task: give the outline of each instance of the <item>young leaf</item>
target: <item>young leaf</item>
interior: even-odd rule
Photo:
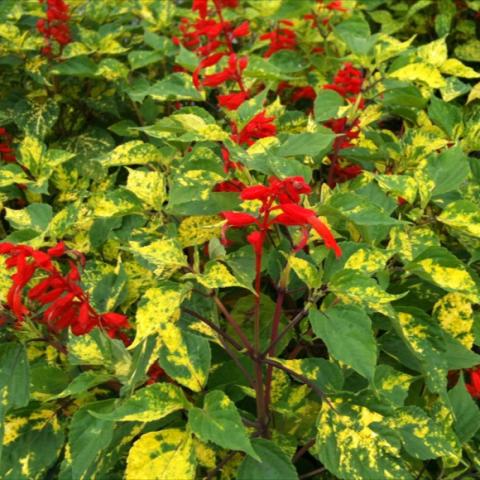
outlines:
[[[226,449],[239,450],[258,460],[259,458],[252,446],[248,437],[247,431],[243,424],[239,413],[235,405],[226,394],[218,390],[209,393],[205,396],[203,410],[193,406],[189,411],[189,425],[193,433],[206,442],[210,441]]]

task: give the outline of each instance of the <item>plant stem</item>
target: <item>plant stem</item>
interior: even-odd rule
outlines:
[[[255,389],[256,393],[257,419],[260,436],[267,436],[267,428],[268,422],[265,405],[265,395],[263,387],[263,363],[257,358],[255,365],[255,370],[256,384]],[[262,254],[263,248],[260,248],[256,253],[256,261],[255,265],[256,269],[255,288],[256,293],[254,319],[254,340],[255,350],[258,354],[261,348],[260,341],[260,307],[261,285],[261,272]]]
[[[244,333],[239,325],[234,318],[233,318],[217,295],[216,294],[213,298],[218,307],[228,322],[234,330],[240,339],[244,347],[245,347],[252,358],[256,358],[257,356],[253,346]]]
[[[273,319],[271,337],[270,347],[268,352],[269,356],[275,356],[275,351],[276,343],[274,343],[277,337],[280,323],[280,320],[282,312],[282,308],[285,295],[285,290],[283,286],[280,286],[277,297]],[[273,376],[273,366],[268,364],[267,369],[265,385],[265,409],[268,417],[269,413],[269,408],[271,397],[271,387]]]

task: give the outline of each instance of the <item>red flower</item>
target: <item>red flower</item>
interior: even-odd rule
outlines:
[[[480,399],[480,365],[475,368],[470,370],[470,379],[469,383],[466,384],[466,387],[471,396],[474,398]]]
[[[232,32],[232,36],[237,38],[240,37],[246,36],[250,34],[250,30],[249,23],[248,21],[245,21],[235,28]]]
[[[279,27],[275,31],[264,34],[260,36],[260,40],[269,40],[270,42],[269,46],[267,50],[264,54],[264,58],[268,58],[274,53],[281,50],[294,50],[297,44],[296,33],[292,29]],[[281,23],[289,25],[293,25],[293,22],[286,20],[282,20],[278,23]]]
[[[227,225],[230,227],[239,228],[250,225],[257,222],[257,219],[251,215],[247,213],[239,212],[227,211],[220,214],[227,220]]]
[[[303,225],[308,224],[312,226],[323,239],[327,248],[332,249],[339,258],[342,254],[341,250],[328,227],[318,218],[313,210],[307,209],[295,204],[282,204],[280,207],[286,216],[279,215],[281,216],[276,217],[275,222],[287,225]]]
[[[341,12],[346,12],[347,10],[342,4],[342,0],[334,0],[329,3],[325,6],[330,10],[335,10]]]
[[[8,243],[0,243],[0,254],[8,255],[6,265],[8,269],[17,269],[11,277],[13,283],[7,295],[7,304],[16,318],[17,326],[21,325],[25,316],[30,313],[22,298],[25,288],[35,274],[39,271],[47,275],[29,290],[26,296],[30,302],[38,304],[42,310],[41,322],[53,331],[57,332],[69,327],[75,335],[85,334],[97,326],[103,327],[109,335],[114,336],[119,328],[123,328],[128,326],[127,316],[111,312],[102,314],[98,314],[89,303],[88,295],[83,291],[79,284],[80,274],[75,264],[70,259],[69,263],[70,269],[67,274],[63,274],[53,263],[53,259],[58,259],[67,253],[75,255],[81,259],[77,252],[66,250],[64,243],[60,243],[44,252],[25,245],[15,245]]]
[[[297,88],[292,95],[292,102],[296,102],[303,99],[311,100],[315,100],[316,96],[316,93],[314,89],[310,86],[306,86],[306,87]]]
[[[313,210],[304,208],[298,205],[301,199],[300,194],[311,194],[311,189],[302,177],[290,177],[282,180],[272,177],[269,181],[269,186],[257,185],[245,188],[240,195],[241,200],[258,200],[262,202],[258,217],[243,212],[223,212],[222,215],[227,221],[224,226],[222,236],[223,242],[227,243],[225,234],[229,227],[240,228],[256,225],[256,229],[247,236],[247,240],[252,246],[257,256],[261,254],[268,229],[274,224],[280,224],[288,226],[301,226],[303,233],[302,239],[295,249],[297,251],[305,246],[308,239],[308,227],[314,228],[323,239],[327,248],[334,250],[337,257],[341,255],[341,251],[328,227],[318,218]],[[270,215],[279,208],[282,212],[272,220]],[[278,201],[277,207],[273,204]]]
[[[165,371],[159,366],[158,362],[154,362],[150,367],[147,373],[148,376],[147,385],[150,385],[157,382],[159,378],[165,375]]]
[[[0,128],[0,159],[7,163],[11,163],[16,161],[16,159],[13,148],[11,146],[11,136],[5,128]]]
[[[218,95],[217,99],[220,105],[230,110],[236,110],[244,101],[248,99],[248,94],[245,92],[236,92],[238,93],[233,93],[225,95]]]
[[[343,68],[338,71],[334,79],[333,83],[324,85],[324,89],[334,90],[342,96],[352,102],[355,101],[357,94],[361,93],[361,89],[363,82],[363,75],[361,71],[353,67],[351,63],[345,63]]]
[[[199,15],[203,20],[207,15],[208,0],[193,0],[192,9],[192,11],[198,11]]]
[[[272,123],[275,117],[266,117],[265,112],[261,112],[250,120],[238,134],[236,131],[236,126],[234,123],[232,126],[233,133],[232,138],[235,142],[241,145],[245,144],[249,146],[253,144],[258,139],[276,135],[276,126]]]
[[[44,37],[45,41],[45,45],[42,49],[42,54],[46,56],[52,56],[52,40],[56,41],[60,46],[61,48],[71,42],[70,28],[69,27],[68,22],[70,18],[68,6],[63,0],[47,0],[46,20],[42,19],[38,20],[36,25],[38,30]],[[44,2],[40,0],[42,5]]]

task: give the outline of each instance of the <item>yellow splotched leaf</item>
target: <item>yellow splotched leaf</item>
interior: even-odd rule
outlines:
[[[480,238],[480,211],[477,205],[467,200],[461,200],[448,204],[441,214],[436,218],[441,222],[457,230],[477,238]]]
[[[141,165],[149,163],[153,163],[161,159],[159,152],[155,146],[151,144],[146,144],[140,140],[133,140],[120,145],[102,158],[102,164],[107,167],[114,166],[137,165]]]
[[[152,334],[157,333],[162,329],[164,324],[171,322],[175,322],[179,317],[181,303],[185,297],[185,292],[180,289],[179,286],[173,283],[164,283],[161,287],[151,288],[146,291],[137,310],[136,317],[136,334],[134,342],[129,346],[130,350],[140,343],[145,338]]]
[[[466,296],[456,292],[450,292],[435,303],[433,310],[434,314],[443,329],[449,334],[460,342],[468,349],[472,347],[474,340],[474,336],[472,331],[474,322],[472,304]]]
[[[308,287],[313,288],[317,288],[321,286],[321,277],[319,272],[316,267],[306,260],[295,256],[291,256],[288,258],[288,262],[292,269],[297,275]]]
[[[213,289],[215,288],[241,286],[243,285],[237,280],[223,263],[217,262],[210,262],[208,263],[204,273],[196,276],[197,281],[204,286]]]
[[[427,63],[438,67],[444,64],[445,61],[447,60],[448,52],[446,41],[444,37],[424,45],[420,46],[417,51],[419,56]]]
[[[385,191],[401,197],[411,204],[414,202],[417,195],[417,187],[418,189],[417,181],[413,177],[406,175],[377,175],[376,178],[380,188]]]
[[[144,171],[132,169],[128,169],[129,173],[126,188],[131,191],[147,205],[157,210],[160,210],[166,198],[165,186],[165,182],[163,173],[156,171]]]
[[[413,229],[404,229],[404,227],[395,227],[390,232],[390,240],[387,247],[387,250],[393,253],[398,253],[406,260],[412,260],[428,247],[439,245],[439,240],[435,233],[428,227],[421,227]]]
[[[396,70],[388,75],[389,77],[407,81],[414,81],[421,82],[433,88],[440,88],[444,86],[445,82],[439,70],[434,66],[423,63],[412,63]]]
[[[203,118],[193,114],[175,114],[172,118],[183,126],[187,132],[192,132],[198,135],[204,140],[217,141],[223,141],[229,138],[228,133],[224,131],[221,127],[214,123],[207,124]]]
[[[367,274],[372,274],[385,268],[386,263],[391,256],[388,252],[384,252],[378,249],[373,249],[361,248],[352,254],[347,260],[344,268],[361,271]]]
[[[158,432],[150,432],[141,436],[140,439],[135,442],[128,455],[126,473],[126,480],[137,480],[141,479],[156,480],[194,480],[195,476],[196,466],[193,442],[191,435],[178,429],[166,429]]]
[[[465,65],[460,61],[456,59],[447,59],[440,67],[441,72],[446,74],[469,79],[478,78],[480,77],[480,73],[479,73],[472,68]]]
[[[373,428],[372,424],[383,423],[385,417],[381,414],[347,400],[338,399],[333,401],[335,411],[330,407],[327,402],[323,402],[317,425],[317,433],[315,449],[320,459],[327,469],[339,478],[351,480],[369,479],[386,479],[411,478],[401,458],[398,444],[387,436],[382,436]]]
[[[133,254],[143,261],[147,267],[151,269],[156,276],[167,277],[180,268],[188,265],[186,257],[183,253],[180,244],[174,239],[160,239],[142,247],[139,242],[130,241],[130,248]]]
[[[190,246],[201,245],[213,238],[220,238],[223,220],[218,216],[191,216],[182,220],[178,230],[180,242],[184,248]]]
[[[470,92],[468,96],[467,103],[467,104],[475,100],[476,100],[480,99],[480,82],[476,84],[475,84]]]

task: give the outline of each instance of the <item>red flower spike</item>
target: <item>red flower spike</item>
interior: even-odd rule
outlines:
[[[261,232],[259,231],[254,231],[247,236],[247,240],[252,246],[256,254],[259,255],[261,254],[263,248],[264,238]]]
[[[239,133],[234,133],[231,138],[237,143],[241,145],[244,144],[251,146],[258,139],[276,135],[276,127],[272,122],[274,121],[274,117],[266,117],[265,112],[260,112],[249,121]],[[235,132],[236,128],[233,129]]]
[[[207,16],[208,0],[193,0],[192,9],[192,11],[198,11],[200,17],[203,19]]]
[[[257,222],[256,218],[249,214],[241,212],[221,212],[221,216],[227,220],[227,225],[230,227],[239,228],[250,225]]]
[[[281,204],[280,208],[290,217],[290,221],[298,221],[298,225],[310,224],[324,240],[326,248],[332,249],[339,258],[342,254],[341,250],[328,227],[320,220],[316,216],[314,211],[299,206],[295,204]],[[276,223],[280,223],[277,220]]]
[[[245,186],[243,183],[236,179],[231,179],[233,180],[229,180],[222,182],[221,182],[216,185],[215,186],[213,190],[215,192],[241,192],[244,188],[245,190]]]
[[[237,38],[240,37],[246,36],[250,34],[250,30],[249,23],[248,21],[245,21],[235,28],[232,32],[232,36]]]
[[[248,99],[248,94],[245,92],[236,92],[238,93],[233,93],[225,95],[219,95],[217,98],[219,105],[224,107],[230,110],[234,110],[238,109],[243,102]]]

